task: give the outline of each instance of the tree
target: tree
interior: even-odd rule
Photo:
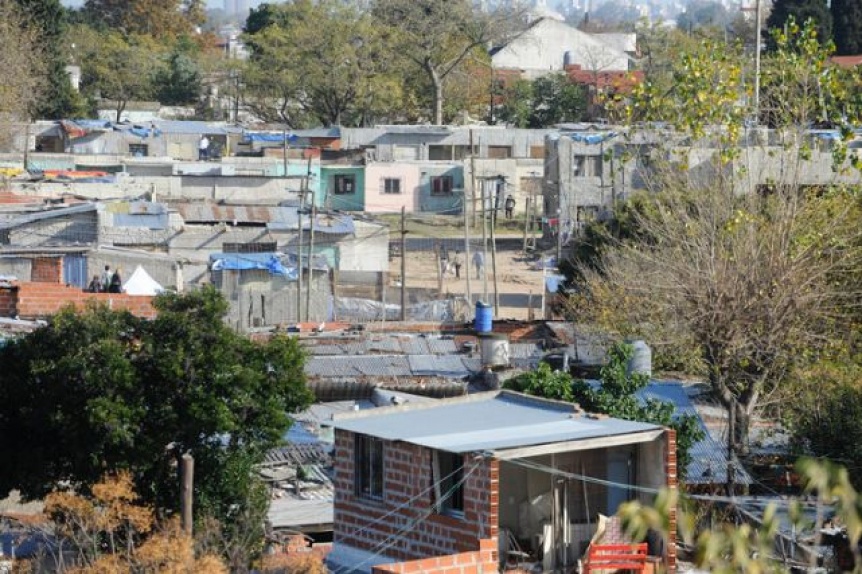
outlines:
[[[401,93],[401,83],[394,74],[382,35],[383,30],[369,16],[352,6],[336,0],[313,1],[302,0],[276,7],[264,5],[247,21],[245,38],[253,48],[253,55],[242,75],[246,85],[246,105],[264,118],[273,118],[294,127],[308,114],[325,126],[358,123],[364,118],[396,107]],[[319,34],[319,26],[326,26],[327,35]]]
[[[677,27],[681,30],[689,32],[695,28],[704,27],[715,27],[722,29],[728,24],[729,18],[727,10],[721,3],[710,0],[698,0],[689,3],[684,12],[677,17]]]
[[[35,31],[38,41],[42,48],[41,55],[45,60],[46,83],[44,93],[35,101],[31,112],[33,118],[60,119],[72,116],[81,110],[82,105],[72,87],[66,67],[69,62],[65,33],[66,29],[66,12],[58,0],[15,0],[27,18],[26,25]]]
[[[100,33],[86,26],[76,26],[72,33],[80,57],[82,70],[81,91],[94,99],[102,99],[111,100],[115,106],[115,121],[119,122],[128,102],[135,100],[147,100],[155,96],[155,79],[163,63],[159,58],[159,47],[152,39],[145,36],[134,36],[127,38],[116,32],[108,32]]]
[[[160,509],[176,510],[179,503],[178,467],[184,452],[195,456],[195,494],[197,518],[212,515],[227,528],[253,504],[254,483],[248,470],[268,449],[280,443],[290,424],[289,413],[305,407],[311,399],[302,374],[302,353],[295,339],[280,336],[258,344],[230,330],[222,320],[228,305],[213,287],[188,293],[161,295],[153,301],[159,316],[150,321],[95,305],[78,314],[69,308],[54,316],[49,325],[0,348],[4,369],[0,381],[0,430],[7,438],[0,447],[4,468],[0,482],[0,491],[18,488],[28,497],[41,497],[63,481],[76,488],[95,484],[106,470],[129,470],[142,500]]]
[[[830,9],[833,21],[833,37],[838,55],[853,55],[862,53],[862,0],[831,0]]]
[[[524,80],[517,80],[505,90],[502,105],[499,110],[500,119],[512,123],[518,127],[545,128],[558,123],[579,121],[583,116],[586,106],[586,99],[583,87],[574,83],[564,74],[553,74],[535,79],[531,82]]]
[[[618,419],[652,423],[676,429],[679,471],[683,478],[691,457],[689,451],[695,443],[703,439],[705,435],[697,420],[691,414],[674,418],[675,405],[654,399],[640,400],[635,394],[646,387],[650,377],[642,373],[629,373],[626,367],[634,352],[631,345],[616,343],[608,350],[608,360],[600,372],[600,383],[596,388],[583,380],[574,381],[568,372],[552,371],[549,365],[543,363],[534,371],[528,372],[506,381],[505,387],[524,393],[551,399],[578,403],[586,412],[607,414]]]
[[[375,0],[372,7],[373,15],[385,26],[390,27],[391,54],[405,58],[424,73],[432,90],[434,124],[443,124],[444,81],[465,59],[492,43],[499,42],[515,32],[519,25],[521,12],[516,3],[499,3],[489,12],[474,10],[472,4],[465,0],[442,1],[438,0]]]
[[[672,128],[651,135],[668,143],[656,147],[648,183],[655,195],[646,197],[647,208],[631,212],[640,240],[612,242],[602,251],[597,265],[580,267],[571,310],[615,330],[624,326],[652,342],[696,349],[714,395],[735,419],[732,446],[739,452],[747,451],[749,424],[756,411],[777,399],[791,372],[811,354],[817,355],[857,288],[850,290],[836,279],[859,267],[859,230],[848,202],[832,202],[832,198],[853,192],[839,188],[827,193],[808,193],[799,186],[799,174],[813,149],[801,118],[812,118],[809,108],[819,105],[826,117],[838,119],[846,101],[830,90],[831,83],[821,82],[822,98],[810,97],[824,52],[816,48],[811,24],[800,30],[791,25],[766,64],[770,69],[798,71],[777,84],[790,87],[780,99],[784,114],[774,113],[774,125],[794,143],[782,149],[780,177],[770,176],[768,193],[740,194],[739,179],[762,177],[740,169],[733,162],[743,154],[762,150],[739,147],[746,110],[741,104],[740,68],[733,57],[716,47],[682,57],[674,73],[674,90],[663,93],[650,83],[638,87],[629,105],[630,116],[646,121],[666,120]],[[837,162],[834,169],[847,169],[847,163]],[[690,169],[692,159],[697,159],[697,169]],[[844,144],[837,142],[834,149],[839,152]]]
[[[791,18],[797,23],[804,23],[811,19],[816,31],[816,39],[823,44],[832,39],[832,16],[825,0],[775,0],[770,13],[766,21],[766,28],[782,30]]]
[[[168,105],[180,105],[196,103],[201,95],[201,73],[195,58],[197,46],[186,37],[181,37],[167,57],[165,66],[157,70],[155,75],[156,97],[161,104]]]
[[[204,22],[204,0],[86,0],[83,10],[87,21],[100,23],[104,29],[127,34],[147,35],[162,40],[172,40],[182,35],[194,32],[195,27]]]
[[[194,540],[181,530],[176,519],[159,526],[153,509],[140,501],[129,472],[121,472],[114,475],[106,475],[86,493],[63,490],[54,491],[46,497],[44,511],[53,526],[52,534],[57,543],[56,569],[61,572],[70,571],[79,574],[98,574],[102,572],[138,571],[227,573],[227,568],[215,554],[205,554],[195,558]],[[66,558],[71,556],[73,564],[65,565]]]
[[[9,125],[14,122],[29,122],[31,110],[40,99],[45,89],[45,67],[38,31],[33,27],[27,25],[27,19],[16,2],[8,1],[0,2],[0,41],[4,47],[0,54],[0,66],[4,71],[3,88],[0,92],[0,128],[0,145],[5,145],[9,143],[10,134]]]

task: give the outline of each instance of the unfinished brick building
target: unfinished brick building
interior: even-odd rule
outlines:
[[[673,431],[655,425],[587,415],[571,404],[535,398],[508,391],[496,391],[431,402],[348,413],[335,417],[335,475],[334,546],[329,565],[337,572],[495,572],[513,562],[541,563],[544,571],[571,571],[593,538],[600,515],[613,516],[621,503],[634,499],[650,502],[658,488],[676,486],[675,437]],[[654,552],[669,571],[675,568],[674,540],[667,540]]]

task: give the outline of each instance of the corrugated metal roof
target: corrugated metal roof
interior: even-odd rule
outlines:
[[[93,203],[84,203],[71,206],[47,210],[20,216],[8,221],[0,222],[0,230],[13,229],[17,227],[38,221],[83,213],[92,212],[97,210],[97,204]]]
[[[334,428],[391,440],[397,440],[456,453],[507,449],[661,430],[661,426],[609,418],[600,419],[588,418],[577,413],[572,404],[537,399],[508,391],[495,391],[416,405],[411,405],[340,415],[333,422]]]
[[[673,403],[675,407],[675,415],[680,416],[687,414],[694,416],[705,433],[705,438],[694,444],[690,450],[691,460],[687,468],[686,482],[692,484],[724,484],[727,480],[727,447],[712,437],[701,419],[685,389],[681,383],[669,381],[651,381],[648,386],[637,393],[638,397],[644,399],[654,399]],[[738,461],[735,465],[735,481],[740,484],[752,484],[752,478]]]
[[[274,222],[282,223],[293,229],[298,229],[298,220],[296,208],[265,206],[243,205],[232,206],[220,205],[200,202],[176,204],[175,207],[185,221],[190,223],[201,222],[209,223],[220,222],[243,224],[248,223],[259,223],[266,224]]]
[[[456,378],[463,378],[469,376],[470,372],[465,366],[462,357],[450,355],[410,355],[408,357],[412,375],[417,376],[434,376]]]
[[[339,356],[321,355],[307,357],[305,368],[305,374],[310,377],[414,377],[460,378],[468,376],[471,371],[481,367],[479,359],[472,359],[456,355],[452,356],[440,355],[404,355],[400,354],[370,355],[359,354]]]

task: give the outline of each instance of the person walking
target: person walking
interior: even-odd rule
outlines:
[[[199,141],[199,160],[207,161],[209,155],[209,149],[210,141],[206,135],[202,135]]]
[[[505,210],[505,215],[507,219],[512,219],[513,215],[513,211],[516,203],[514,197],[510,193],[507,197],[504,204]]]
[[[452,262],[454,268],[455,278],[460,280],[460,272],[462,264],[462,260],[461,258],[460,251],[456,250]]]
[[[484,271],[484,254],[480,251],[476,251],[473,256],[472,261],[474,266],[476,270],[476,278],[480,280],[483,275]]]

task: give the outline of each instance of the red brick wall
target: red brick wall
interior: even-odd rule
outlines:
[[[355,492],[354,456],[355,434],[337,430],[335,446],[335,503],[334,507],[335,541],[368,551],[377,552],[403,561],[477,551],[482,539],[496,539],[498,524],[499,460],[466,457],[465,473],[470,473],[464,484],[464,515],[462,519],[432,512],[432,450],[401,442],[384,442],[384,500],[372,500],[357,496]]]
[[[17,285],[0,289],[0,316],[11,318],[17,316],[17,309],[18,289]]]
[[[17,315],[23,319],[32,319],[48,317],[56,313],[64,307],[70,304],[80,308],[88,301],[94,300],[108,305],[115,310],[125,309],[135,315],[147,318],[153,318],[157,314],[152,306],[152,297],[109,293],[90,293],[60,284],[38,283],[30,283],[20,283],[17,287],[17,300],[13,308],[16,313],[5,315],[5,311],[9,306],[0,304],[0,311],[6,316],[13,317]]]
[[[496,573],[500,570],[497,558],[496,538],[479,540],[480,549],[476,551],[448,555],[398,563],[375,566],[371,574],[421,573],[426,574],[487,574]]]
[[[62,257],[42,257],[32,259],[31,266],[31,281],[43,283],[62,283]]]

